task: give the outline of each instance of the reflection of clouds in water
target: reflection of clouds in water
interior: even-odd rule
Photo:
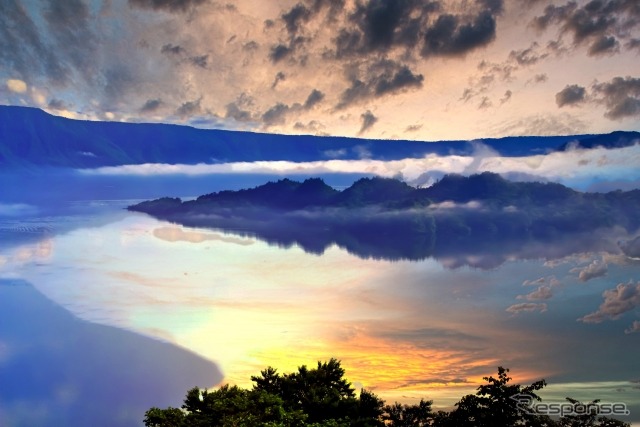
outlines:
[[[631,280],[628,284],[620,283],[613,289],[605,290],[602,295],[604,299],[598,310],[583,317],[577,320],[587,323],[600,323],[606,320],[617,320],[624,314],[635,309],[640,306],[640,281],[634,284]]]
[[[54,251],[54,244],[52,238],[46,238],[32,245],[22,246],[14,250],[11,255],[0,258],[0,268],[3,264],[7,264],[7,259],[12,263],[16,263],[22,265],[32,263],[40,263],[50,261]],[[2,262],[3,259],[6,262]]]
[[[541,285],[535,290],[525,295],[518,295],[515,299],[525,299],[529,301],[547,300],[551,298],[553,295],[552,287],[548,285]]]
[[[519,303],[509,306],[506,311],[515,315],[517,314],[531,312],[538,312],[542,313],[547,311],[547,303]]]
[[[578,277],[580,281],[585,282],[595,278],[601,277],[606,275],[608,271],[608,267],[607,263],[602,260],[598,260],[596,259],[586,266],[579,268],[577,267],[570,270],[571,273],[578,273]]]
[[[171,242],[179,242],[200,243],[208,241],[219,241],[227,243],[231,243],[241,245],[250,245],[254,243],[252,240],[232,237],[228,237],[215,233],[207,233],[199,231],[188,231],[180,227],[158,227],[153,230],[152,234],[159,239]]]
[[[463,266],[452,272],[435,260],[389,262],[355,257],[332,245],[322,256],[311,255],[294,245],[285,250],[271,246],[259,240],[238,239],[252,245],[240,245],[231,237],[202,229],[178,227],[146,217],[131,215],[123,221],[57,236],[47,265],[18,264],[9,256],[8,264],[50,298],[81,318],[134,331],[175,343],[221,364],[227,382],[248,385],[249,377],[270,364],[287,373],[303,363],[314,364],[317,359],[341,358],[350,379],[393,399],[434,398],[439,405],[451,403],[465,393],[472,393],[482,376],[493,373],[499,363],[513,368],[519,378],[538,379],[553,371],[572,369],[539,352],[554,345],[556,353],[580,339],[569,336],[578,327],[588,330],[588,326],[574,321],[581,314],[571,314],[573,325],[564,336],[553,323],[561,312],[572,308],[552,306],[541,316],[547,305],[527,300],[503,310],[522,292],[521,284],[529,281],[535,293],[542,286],[556,287],[556,276],[546,276],[539,283],[541,261],[519,261],[517,254],[504,255],[513,262],[485,271]],[[492,255],[462,254],[468,265],[487,266]],[[603,292],[597,277],[588,283],[592,294]],[[588,264],[597,256],[593,253],[571,260]],[[37,245],[24,245],[25,252],[37,252]],[[531,251],[544,260],[543,246]],[[566,281],[558,266],[553,273]],[[451,392],[451,401],[439,400],[446,395]],[[570,247],[585,247],[576,241]],[[567,263],[565,270],[576,265]]]

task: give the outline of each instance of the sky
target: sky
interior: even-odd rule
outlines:
[[[92,120],[181,123],[204,128],[221,128],[273,133],[360,136],[366,138],[426,140],[471,139],[517,135],[544,135],[602,133],[640,128],[640,4],[635,0],[362,0],[238,1],[188,0],[3,0],[0,4],[0,104],[35,106],[57,115]]]

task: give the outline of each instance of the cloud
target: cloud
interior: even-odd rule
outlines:
[[[525,312],[547,312],[547,303],[534,303],[528,302],[530,303],[520,303],[509,306],[506,311],[513,314],[519,314]]]
[[[605,53],[614,53],[618,51],[619,43],[616,37],[627,38],[632,33],[628,30],[640,25],[640,9],[636,2],[623,0],[598,0],[588,2],[580,7],[576,1],[569,1],[563,6],[550,5],[545,8],[543,14],[534,18],[531,24],[540,31],[546,30],[550,25],[558,25],[562,34],[568,34],[572,36],[574,45],[590,43],[588,54],[593,56]]]
[[[549,285],[542,285],[535,290],[525,295],[519,295],[515,298],[520,299],[525,299],[529,301],[547,300],[551,298],[553,295],[552,287]]]
[[[542,74],[537,74],[533,77],[532,81],[535,83],[543,83],[547,81],[548,81],[548,75],[545,73],[540,73]]]
[[[204,54],[206,55],[193,56],[189,58],[188,57],[189,64],[190,63],[195,66],[206,69],[208,64],[209,54]]]
[[[202,97],[194,101],[188,101],[184,103],[176,110],[176,114],[180,117],[185,118],[202,112],[201,105]]]
[[[178,45],[174,45],[169,43],[162,46],[161,51],[161,53],[172,55],[180,55],[186,53],[186,51],[184,47]]]
[[[372,0],[356,4],[355,10],[348,19],[355,25],[342,28],[335,40],[336,50],[336,57],[341,58],[366,54],[377,51],[386,52],[394,46],[401,46],[411,49],[418,45],[427,25],[430,15],[438,9],[440,5],[436,2],[416,1],[411,0],[407,1]]]
[[[207,0],[128,0],[131,6],[143,9],[156,10],[160,10],[173,13],[178,12],[185,12],[195,7],[203,4],[207,2]]]
[[[9,79],[7,80],[6,81],[6,85],[8,89],[12,92],[17,93],[23,93],[27,91],[27,85],[24,81],[17,79]]]
[[[277,73],[271,86],[272,89],[275,89],[278,84],[286,79],[286,75],[282,72],[281,71]]]
[[[588,51],[589,56],[596,56],[606,54],[611,54],[619,52],[619,48],[620,44],[615,37],[611,36],[602,36],[595,41],[590,47]]]
[[[576,105],[582,103],[586,100],[586,88],[576,85],[567,85],[564,89],[556,94],[556,104],[561,108],[565,106],[571,106]]]
[[[307,22],[313,13],[306,6],[301,3],[298,3],[291,9],[287,12],[281,15],[281,18],[285,23],[287,30],[290,34],[296,34],[299,30],[303,22]]]
[[[552,288],[560,286],[561,282],[554,276],[550,276],[548,277],[543,277],[533,280],[527,280],[523,281],[522,286],[536,286],[540,287],[547,286]]]
[[[293,52],[292,48],[283,44],[279,44],[272,47],[269,57],[275,63],[276,63],[289,56]]]
[[[611,81],[604,83],[598,83],[594,84],[592,89],[594,94],[599,97],[598,102],[604,103],[607,109],[605,113],[605,117],[615,120],[630,117],[640,116],[640,78],[628,77],[614,77]]]
[[[502,98],[500,99],[500,103],[501,105],[509,101],[511,98],[513,94],[511,90],[507,90],[504,94]]]
[[[518,50],[512,50],[509,55],[509,59],[516,61],[518,65],[523,66],[528,66],[533,65],[545,58],[550,54],[546,53],[538,53],[539,44],[537,42],[533,42],[529,47],[524,49]]]
[[[233,237],[228,237],[215,233],[207,233],[196,231],[189,231],[182,228],[173,226],[171,227],[163,227],[155,228],[152,233],[154,237],[169,242],[177,242],[200,243],[210,241],[221,241],[221,242],[237,244],[243,246],[252,245],[255,241],[248,239]]]
[[[485,96],[484,97],[483,96],[479,105],[478,104],[478,109],[487,109],[491,107],[492,106],[492,102],[490,101],[489,97]]]
[[[59,99],[53,98],[55,99],[51,99],[46,106],[50,109],[57,110],[69,110],[70,107],[63,101]]]
[[[231,118],[238,122],[247,122],[253,120],[251,112],[247,110],[241,109],[235,101],[226,105],[226,118]]]
[[[604,301],[597,311],[578,319],[580,321],[587,323],[600,323],[606,319],[614,320],[618,319],[625,313],[634,309],[640,305],[640,282],[634,284],[630,282],[626,284],[620,283],[613,289],[603,291]]]
[[[277,103],[277,104],[268,109],[262,116],[262,120],[265,125],[269,126],[281,124],[285,124],[285,116],[290,112],[291,108],[287,105],[283,103]]]
[[[92,82],[97,72],[94,56],[98,39],[91,25],[91,16],[89,8],[83,0],[71,0],[62,2],[54,0],[47,0],[43,15],[50,31],[49,33],[56,42],[56,55],[69,64],[84,77],[87,82]]]
[[[618,242],[618,245],[622,251],[627,257],[634,258],[640,258],[640,236],[633,238],[635,239]]]
[[[145,103],[140,109],[141,114],[142,113],[149,113],[154,112],[160,108],[162,104],[162,100],[160,99],[150,99],[145,102]]]
[[[424,78],[422,74],[415,74],[406,66],[392,60],[384,59],[375,62],[369,65],[364,75],[360,76],[357,72],[351,78],[351,86],[341,94],[340,101],[336,108],[340,109],[348,106],[352,104],[392,94],[403,92],[409,89],[416,89],[421,88]]]
[[[360,129],[359,134],[362,134],[371,128],[378,120],[378,119],[371,111],[367,110],[365,113],[361,114],[361,118],[362,124]]]
[[[630,327],[625,330],[625,334],[628,334],[640,332],[640,321],[636,321],[638,320],[634,321]]]
[[[314,107],[319,103],[325,98],[325,94],[317,89],[313,89],[312,91],[307,98],[303,106],[304,106],[305,109],[310,109]]]
[[[580,281],[585,282],[595,278],[601,277],[607,274],[608,270],[608,266],[606,262],[597,260],[595,260],[585,267],[581,268],[574,268],[569,271],[572,273],[579,273],[578,277]]]
[[[490,11],[486,10],[482,12],[470,22],[461,22],[458,16],[448,14],[440,15],[434,24],[426,31],[424,39],[424,45],[421,52],[424,57],[437,55],[446,56],[450,56],[463,55],[472,50],[486,45],[493,41],[496,35],[496,22],[494,17]]]

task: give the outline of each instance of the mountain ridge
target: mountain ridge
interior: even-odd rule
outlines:
[[[11,106],[0,106],[0,166],[5,168],[42,167],[93,168],[108,166],[151,163],[186,164],[284,160],[300,162],[336,159],[353,160],[364,158],[379,160],[397,160],[405,158],[419,158],[429,154],[446,155],[471,155],[474,151],[473,141],[443,141],[379,140],[332,136],[284,135],[213,129],[202,129],[174,124],[107,122],[74,120],[52,115],[36,108]],[[620,146],[619,140],[627,143],[640,139],[639,132],[619,132],[611,135],[581,135],[490,138],[481,142],[504,156],[518,156],[562,149],[572,143],[579,145],[581,140],[588,138],[593,146],[594,137],[602,145]]]
[[[556,243],[565,248],[567,242],[586,241],[615,250],[615,236],[632,237],[640,230],[640,190],[594,193],[580,192],[556,183],[526,182],[512,182],[494,173],[485,172],[468,177],[449,174],[429,188],[414,188],[392,178],[362,178],[343,191],[333,190],[321,181],[306,181],[302,183],[285,179],[244,190],[212,193],[189,201],[165,197],[129,206],[128,210],[147,214],[160,219],[189,226],[219,229],[245,236],[253,236],[281,246],[297,244],[308,252],[321,253],[334,243],[362,257],[374,256],[389,259],[421,259],[431,256],[444,256],[458,251],[480,253],[485,250],[491,253],[527,252],[530,248],[553,248]],[[320,198],[296,199],[306,182]]]

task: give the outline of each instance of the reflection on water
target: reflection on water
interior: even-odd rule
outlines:
[[[334,245],[327,248],[322,255],[308,253],[295,244],[285,248],[272,246],[262,240],[217,231],[179,226],[137,214],[126,214],[111,221],[80,227],[35,243],[27,242],[1,250],[0,276],[23,278],[52,300],[83,320],[141,333],[190,350],[220,365],[225,382],[248,385],[249,377],[270,364],[285,372],[330,356],[341,359],[351,382],[374,390],[384,398],[408,401],[422,397],[435,400],[435,406],[448,406],[465,393],[472,392],[483,375],[494,373],[497,365],[509,366],[517,381],[526,382],[544,377],[564,395],[579,395],[568,384],[579,383],[585,399],[613,396],[628,403],[636,419],[640,419],[640,404],[632,380],[640,378],[638,334],[631,333],[639,304],[627,304],[621,312],[608,311],[618,294],[602,294],[622,283],[624,296],[634,293],[640,265],[617,250],[598,251],[574,240],[570,249],[555,248],[544,257],[529,248],[531,256],[504,255],[488,269],[476,269],[468,266],[489,267],[472,252],[437,259],[387,261],[357,257]]]
[[[26,282],[15,280],[0,280],[0,385],[0,418],[2,426],[139,426],[146,409],[161,402],[166,406],[179,402],[185,390],[196,385],[205,386],[223,378],[215,364],[180,348],[112,327],[79,321],[69,313],[45,298]]]

